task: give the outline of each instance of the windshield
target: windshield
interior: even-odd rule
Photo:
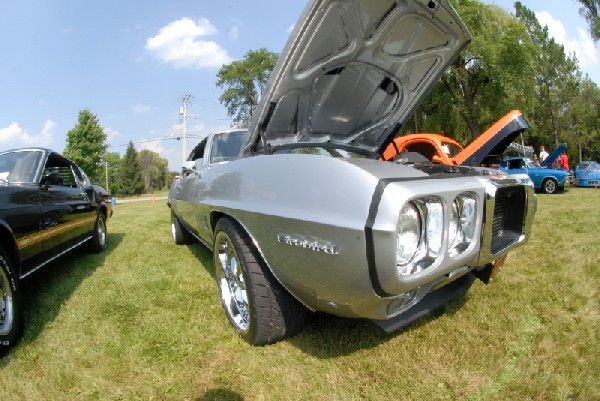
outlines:
[[[541,168],[540,164],[536,161],[534,161],[530,159],[525,159],[527,167],[528,168]]]
[[[578,166],[578,169],[585,170],[600,170],[600,164],[596,162],[586,162],[588,163],[583,163]]]
[[[34,182],[41,157],[42,157],[42,152],[38,151],[17,151],[15,152],[9,152],[0,154],[0,181],[22,183],[30,183]]]
[[[454,157],[458,155],[463,149],[459,146],[453,143],[447,142],[442,142],[442,148],[448,157]]]

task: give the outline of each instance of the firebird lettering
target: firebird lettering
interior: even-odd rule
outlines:
[[[277,240],[278,242],[311,250],[319,252],[323,252],[330,255],[336,255],[339,253],[336,245],[334,245],[327,243],[322,243],[318,241],[312,241],[298,236],[294,236],[287,234],[281,233],[277,233]]]

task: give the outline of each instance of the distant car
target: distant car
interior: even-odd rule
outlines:
[[[483,133],[464,148],[456,141],[441,134],[429,133],[420,133],[403,135],[394,139],[386,149],[383,156],[384,160],[392,160],[406,152],[419,154],[429,161],[450,165],[480,166],[482,164],[498,164],[502,155],[507,148],[520,134],[523,130],[530,129],[520,110],[513,110],[499,120]]]
[[[598,187],[600,180],[600,163],[593,161],[584,161],[576,166],[575,173],[575,185],[582,187]]]
[[[0,152],[0,289],[2,297],[0,301],[0,354],[4,353],[17,342],[22,332],[23,324],[23,312],[20,291],[20,280],[67,252],[81,245],[87,245],[92,252],[102,252],[107,246],[106,220],[112,215],[110,195],[104,188],[92,184],[81,168],[63,156],[48,149],[29,148]]]
[[[521,174],[526,173],[532,181],[536,190],[540,190],[548,194],[554,194],[560,190],[564,190],[570,172],[562,169],[555,169],[550,167],[562,152],[566,150],[566,144],[561,144],[540,164],[527,157],[512,157],[503,159],[500,165],[500,170],[508,174]]]

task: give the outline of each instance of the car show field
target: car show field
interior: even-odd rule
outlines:
[[[541,195],[530,243],[510,253],[500,275],[488,287],[477,281],[467,295],[397,333],[387,334],[365,320],[345,319],[323,314],[310,315],[304,330],[295,337],[267,347],[252,347],[239,338],[230,328],[222,312],[214,283],[211,253],[198,243],[182,247],[172,244],[169,231],[170,211],[163,202],[118,203],[110,223],[108,249],[102,255],[76,251],[76,257],[64,258],[27,278],[24,288],[26,325],[23,339],[0,362],[0,400],[52,399],[57,400],[122,399],[169,400],[388,399],[462,399],[485,400],[528,399],[560,400],[565,399],[594,400],[598,393],[597,374],[600,368],[600,315],[598,285],[600,277],[597,228],[600,224],[600,190],[572,187],[556,195]]]

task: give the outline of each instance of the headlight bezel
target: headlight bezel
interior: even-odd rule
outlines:
[[[479,207],[477,193],[470,191],[463,191],[451,198],[434,195],[429,195],[413,198],[404,203],[401,209],[402,210],[409,204],[417,210],[421,222],[419,244],[414,246],[416,250],[408,257],[404,257],[401,261],[396,251],[396,267],[398,276],[411,276],[435,266],[444,258],[458,258],[468,252],[476,241]],[[402,228],[400,214],[396,226],[396,247],[398,251],[400,237],[398,233]]]

